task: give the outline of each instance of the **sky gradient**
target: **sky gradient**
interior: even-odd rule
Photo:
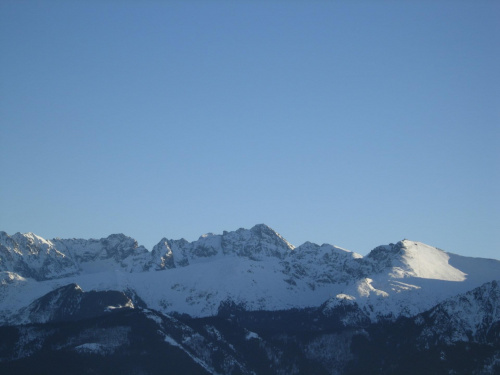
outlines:
[[[163,237],[194,240],[206,232],[218,233],[265,222],[296,246],[306,241],[333,244],[364,254],[378,245],[411,238],[458,254],[499,259],[500,197],[500,3],[492,1],[382,2],[313,1],[237,2],[222,1],[70,2],[22,2],[5,0],[0,3],[0,229],[8,233],[33,232],[45,238],[98,238],[122,232],[150,249]]]

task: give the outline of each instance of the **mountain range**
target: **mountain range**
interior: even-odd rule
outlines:
[[[419,242],[405,240],[375,248],[366,256],[327,244],[320,245],[309,242],[295,247],[270,227],[260,224],[248,229],[203,235],[196,241],[163,239],[149,251],[124,234],[115,234],[102,239],[44,239],[32,233],[10,235],[0,231],[0,372],[5,373],[31,372],[35,367],[45,373],[108,373],[110,366],[126,373],[171,373],[270,374],[317,373],[334,374],[463,373],[500,374],[500,260],[459,256]],[[172,358],[176,365],[161,366],[160,358]]]

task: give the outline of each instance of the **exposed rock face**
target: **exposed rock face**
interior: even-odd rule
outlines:
[[[117,291],[95,291],[85,292],[76,284],[70,284],[59,288],[34,301],[25,309],[20,314],[22,320],[32,323],[39,323],[69,321],[76,321],[99,316],[112,310],[126,308],[134,308],[133,302],[123,292]]]
[[[500,341],[500,300],[500,287],[498,281],[492,281],[464,294],[449,299],[433,308],[428,312],[420,315],[415,318],[417,323],[424,324],[428,327],[422,331],[421,339],[429,340],[433,339],[448,344],[452,344],[458,342],[472,342],[485,343],[494,340]]]
[[[65,239],[46,240],[31,233],[23,234],[17,233],[10,237],[4,232],[0,232],[0,271],[12,271],[23,277],[32,278],[39,281],[66,277],[84,272],[92,272],[119,268],[129,272],[140,272],[148,269],[153,260],[150,253],[143,247],[138,245],[136,241],[122,234],[115,234],[99,240]]]
[[[4,232],[0,232],[0,271],[9,271],[14,272],[24,277],[28,277],[37,280],[43,280],[76,274],[78,269],[74,261],[56,248],[53,243],[31,233],[23,234],[17,233],[10,237]]]

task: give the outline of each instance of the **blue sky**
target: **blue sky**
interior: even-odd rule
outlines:
[[[409,238],[464,255],[500,258],[497,238],[500,226],[500,68],[500,3],[492,1],[382,2],[313,1],[275,2],[226,1],[66,2],[21,2],[5,0],[0,3],[0,229],[10,234],[30,231],[47,238],[59,237],[98,238],[114,233],[125,233],[150,249],[163,237],[193,240],[205,232],[219,233],[266,222],[296,246],[306,241],[331,243],[364,254],[378,245]]]

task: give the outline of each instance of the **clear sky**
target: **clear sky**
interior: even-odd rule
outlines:
[[[0,1],[0,229],[10,234],[30,231],[47,238],[101,238],[113,233],[125,233],[150,249],[163,237],[195,240],[202,234],[267,223],[296,246],[306,241],[334,244],[364,254],[378,245],[411,238],[459,254],[500,259],[500,18],[499,1],[147,1]]]

